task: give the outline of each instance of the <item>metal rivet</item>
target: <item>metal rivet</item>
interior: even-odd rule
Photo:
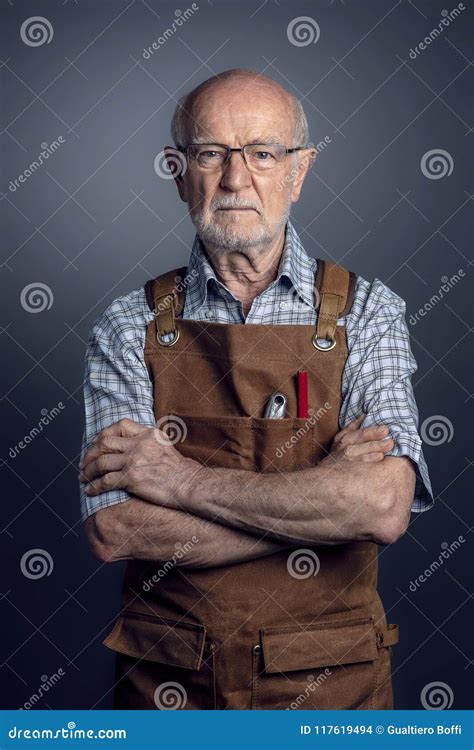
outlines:
[[[253,648],[254,653],[260,653],[262,649],[262,648],[260,644],[256,644]]]
[[[336,338],[324,339],[320,339],[316,337],[316,334],[314,334],[311,340],[313,345],[317,350],[322,351],[329,351],[333,349],[336,345]]]
[[[178,341],[180,333],[179,329],[175,329],[172,333],[173,334],[173,338],[169,340],[163,339],[161,334],[157,333],[157,340],[160,345],[165,346],[172,346]],[[167,335],[169,334],[164,334]]]

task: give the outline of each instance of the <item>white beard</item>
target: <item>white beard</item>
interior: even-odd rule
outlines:
[[[290,212],[291,202],[289,201],[284,213],[276,223],[269,225],[262,214],[258,215],[259,221],[258,226],[254,228],[246,227],[240,223],[238,217],[230,220],[224,227],[212,221],[213,211],[198,211],[190,216],[201,240],[210,254],[222,254],[234,252],[240,252],[246,255],[249,250],[261,247],[268,247],[275,241],[288,221]]]

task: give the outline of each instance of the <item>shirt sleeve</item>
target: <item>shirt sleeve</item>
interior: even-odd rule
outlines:
[[[341,429],[363,412],[368,413],[361,427],[377,424],[386,424],[394,441],[394,447],[387,455],[409,457],[414,463],[416,471],[416,483],[411,512],[423,512],[433,507],[434,502],[428,470],[422,449],[422,441],[418,433],[418,412],[410,376],[418,369],[411,349],[408,329],[405,320],[405,302],[376,278],[372,284],[359,277],[353,306],[346,322],[349,354],[346,364],[340,421]]]
[[[143,355],[147,321],[147,307],[143,290],[139,290],[114,301],[92,325],[85,355],[84,392],[85,421],[81,454],[81,460],[95,437],[101,430],[123,418],[128,418],[147,426],[154,427],[153,393],[152,384],[145,365]],[[84,483],[80,483],[81,521],[100,509],[126,501],[129,497],[125,490],[111,490],[90,498],[84,492]]]

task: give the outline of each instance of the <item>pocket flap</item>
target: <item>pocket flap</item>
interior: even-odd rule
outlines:
[[[189,669],[200,670],[206,634],[205,626],[132,612],[123,612],[117,620],[112,631],[104,640],[102,644],[113,650],[135,658],[144,659]]]
[[[314,668],[375,660],[378,656],[375,629],[371,619],[349,621],[330,622],[319,625],[310,625],[306,628],[296,626],[263,628],[262,633],[262,642],[265,671],[271,673]]]

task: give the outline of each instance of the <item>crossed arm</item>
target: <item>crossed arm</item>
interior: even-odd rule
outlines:
[[[85,522],[85,529],[95,554],[104,562],[132,558],[167,560],[173,556],[177,542],[184,543],[194,537],[198,541],[180,561],[181,566],[198,567],[217,566],[259,557],[302,544],[338,544],[353,540],[390,544],[403,534],[408,524],[416,475],[410,459],[384,455],[394,447],[385,426],[361,428],[362,416],[336,435],[329,455],[315,467],[290,472],[265,474],[241,470],[209,468],[181,455],[162,433],[153,428],[146,428],[130,420],[121,420],[99,433],[81,464],[80,480],[87,483],[86,493],[91,496],[120,487],[128,492],[130,500],[98,511]]]
[[[133,415],[136,421],[124,418],[99,432],[83,459],[81,480],[90,484],[86,492],[91,498],[112,489],[123,490],[116,495],[128,499],[97,511],[85,521],[85,529],[98,558],[109,561],[130,558],[169,560],[176,551],[176,542],[183,544],[194,536],[200,540],[177,564],[187,566],[215,566],[250,559],[302,544],[339,544],[351,540],[370,540],[383,545],[395,541],[407,528],[413,500],[415,481],[414,463],[416,450],[419,439],[416,433],[417,410],[409,378],[417,368],[410,347],[403,301],[382,284],[360,281],[357,313],[346,324],[350,352],[345,367],[345,390],[341,411],[342,421],[365,410],[369,422],[389,423],[394,440],[379,441],[388,434],[388,426],[362,428],[362,416],[336,435],[329,456],[312,468],[292,472],[259,474],[248,471],[208,468],[182,456],[173,446],[155,439],[152,389],[142,356],[143,342],[138,334],[131,342],[129,322],[124,323],[122,305],[113,304],[93,328],[88,354],[85,389],[87,445],[90,431],[111,420],[112,415]]]

